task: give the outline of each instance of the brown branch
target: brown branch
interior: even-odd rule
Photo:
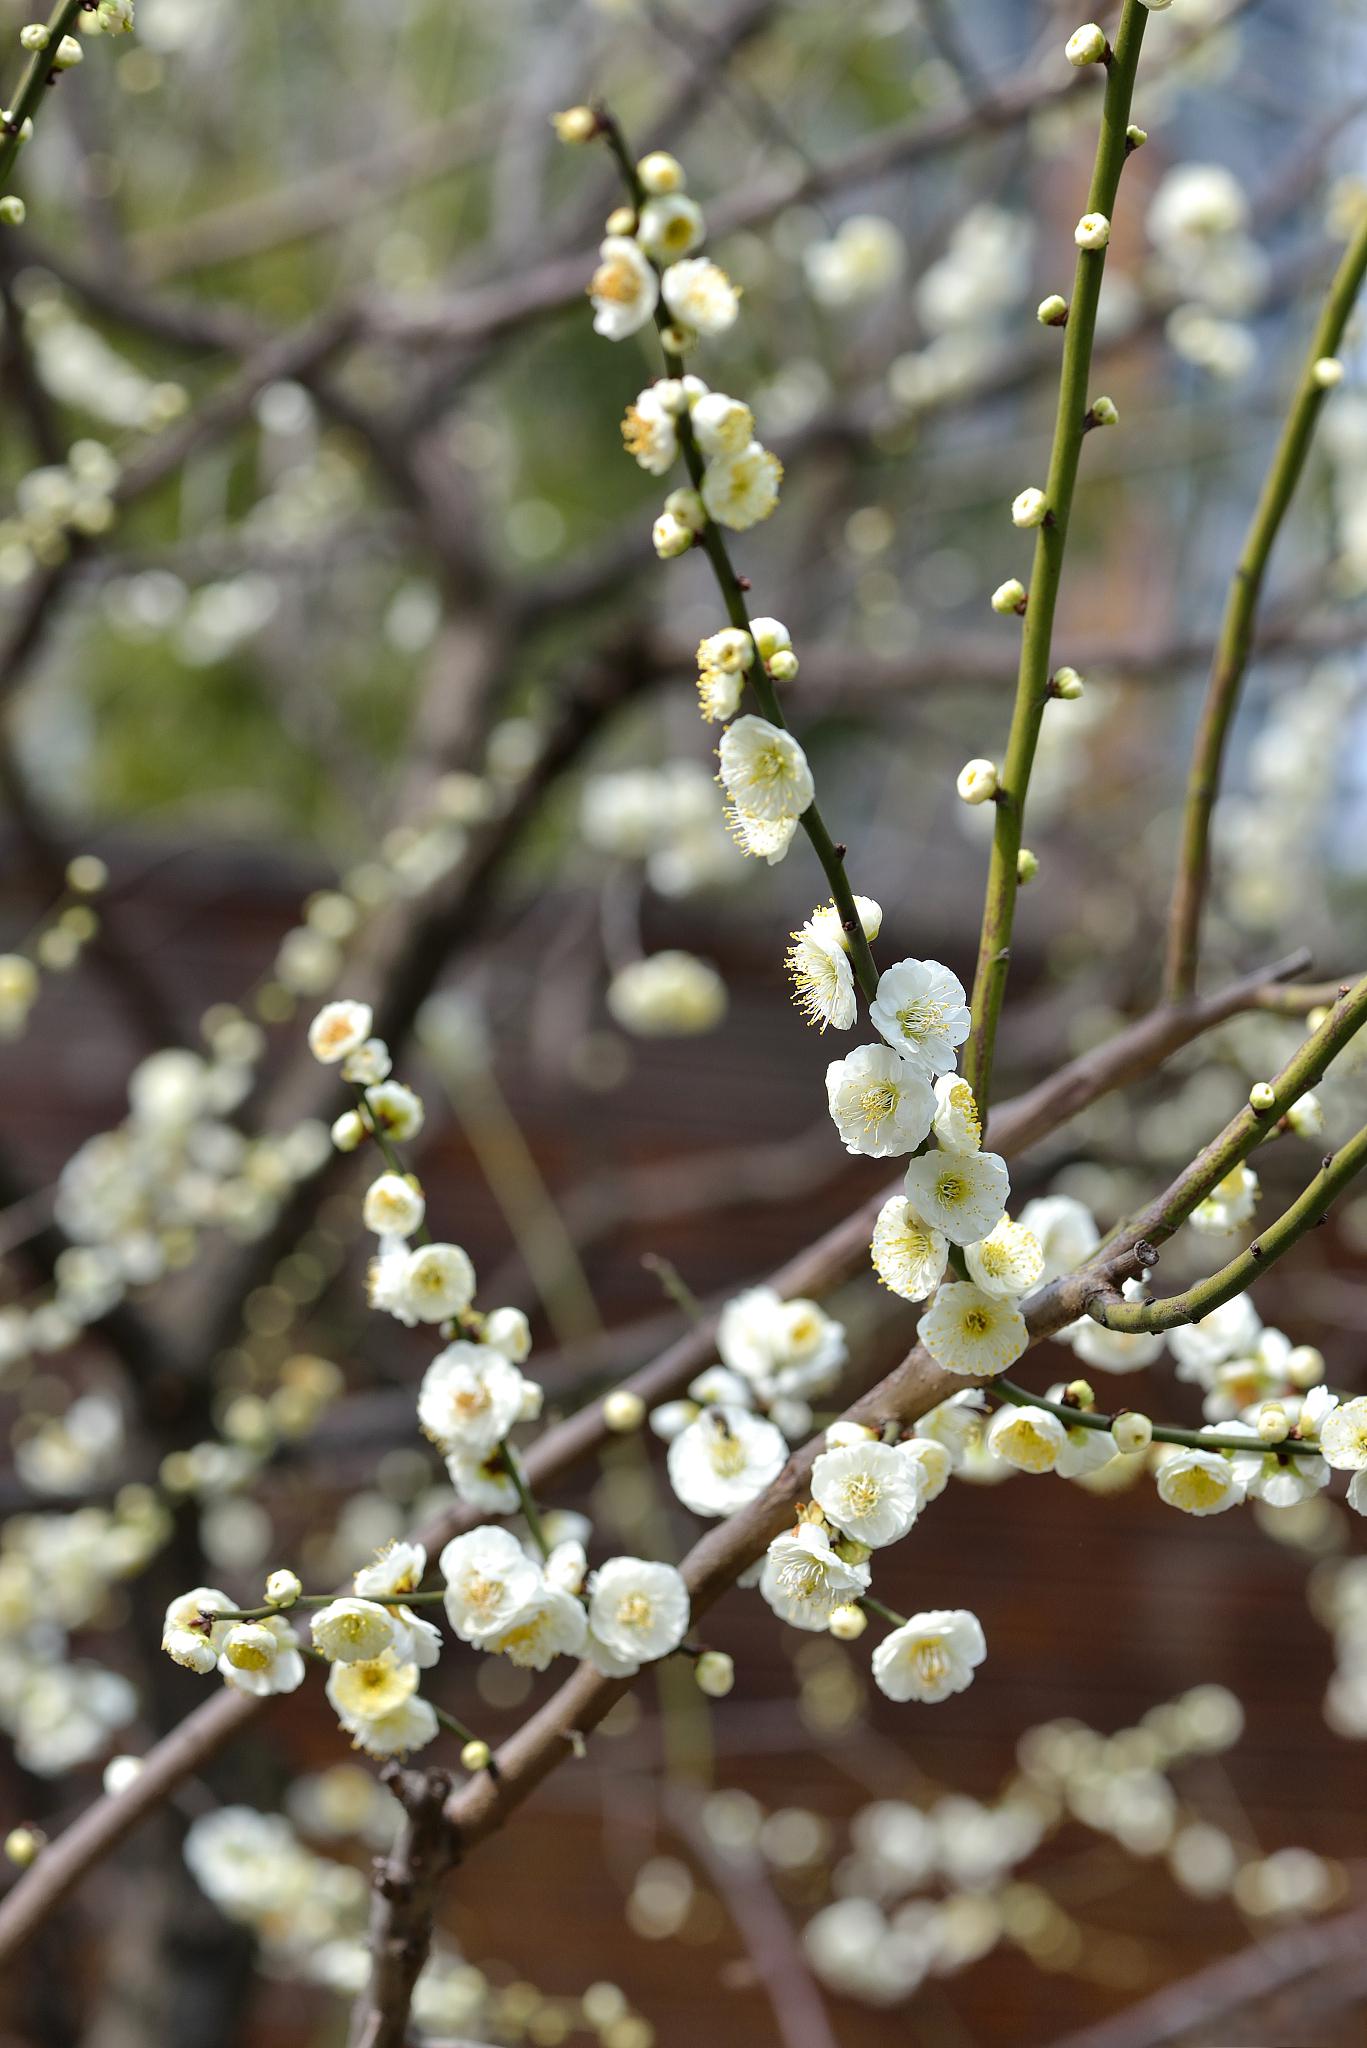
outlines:
[[[407,1770],[391,1763],[380,1777],[403,1806],[406,1817],[394,1846],[374,1864],[370,1926],[371,1972],[368,1984],[356,2002],[350,2030],[350,2048],[404,2048],[414,1987],[430,1952],[436,1901],[440,1882],[451,1863],[451,1842],[443,1821],[443,1805],[452,1787],[448,1774],[435,1770]]]
[[[799,1940],[771,1882],[765,1862],[756,1851],[735,1846],[721,1847],[710,1835],[699,1812],[697,1799],[678,1789],[666,1797],[666,1814],[707,1872],[724,1903],[768,1999],[783,2048],[838,2048],[837,2038]]]

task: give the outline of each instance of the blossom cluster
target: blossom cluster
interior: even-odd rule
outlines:
[[[343,1729],[371,1756],[401,1756],[428,1745],[438,1734],[442,1716],[419,1690],[422,1672],[438,1664],[443,1635],[416,1607],[439,1597],[454,1636],[471,1647],[539,1671],[560,1655],[586,1659],[607,1675],[626,1676],[678,1649],[687,1631],[691,1606],[685,1581],[674,1565],[628,1556],[610,1557],[592,1571],[578,1536],[550,1546],[526,1485],[512,1432],[541,1413],[542,1390],[521,1371],[532,1349],[527,1317],[515,1308],[475,1309],[475,1271],[463,1247],[430,1239],[421,1183],[403,1168],[396,1147],[419,1135],[425,1117],[421,1098],[392,1075],[388,1048],[372,1031],[372,1007],[346,997],[326,1004],[309,1026],[309,1048],[353,1088],[356,1104],[333,1125],[333,1142],[345,1151],[373,1142],[385,1163],[363,1196],[362,1220],[378,1241],[368,1281],[371,1304],[408,1327],[438,1327],[446,1342],[425,1371],[417,1396],[417,1421],[444,1455],[455,1496],[476,1514],[525,1516],[524,1536],[491,1523],[470,1528],[447,1543],[439,1558],[442,1592],[423,1592],[429,1561],[421,1543],[394,1543],[354,1574],[351,1591],[332,1598],[305,1596],[298,1575],[284,1567],[267,1578],[264,1607],[240,1611],[218,1587],[196,1587],[169,1603],[161,1647],[177,1664],[257,1696],[293,1692],[305,1681],[305,1648],[328,1665],[327,1696]],[[487,1764],[488,1747],[462,1729],[469,1768]],[[309,1608],[307,1642],[297,1620]]]

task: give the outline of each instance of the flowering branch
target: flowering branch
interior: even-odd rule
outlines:
[[[1363,219],[1341,260],[1319,320],[1231,582],[1195,744],[1186,794],[1178,869],[1171,902],[1164,985],[1169,1000],[1190,993],[1196,980],[1201,920],[1208,879],[1211,818],[1218,793],[1225,745],[1253,645],[1255,618],[1271,552],[1302,473],[1321,406],[1343,373],[1335,355],[1367,271],[1367,218]]]
[[[1198,1320],[1242,1292],[1313,1227],[1322,1222],[1336,1196],[1367,1164],[1367,1132],[1366,1128],[1323,1162],[1320,1172],[1291,1207],[1223,1268],[1180,1293],[1157,1302],[1109,1302],[1090,1309],[1093,1318],[1109,1329],[1127,1332],[1166,1331]]]
[[[10,1962],[91,1870],[271,1704],[270,1700],[225,1688],[193,1709],[177,1727],[148,1751],[140,1774],[122,1789],[98,1798],[61,1834],[0,1902],[0,1963]],[[996,1138],[1007,1157],[1035,1144],[1103,1096],[1152,1072],[1177,1050],[1231,1017],[1257,1008],[1270,989],[1306,968],[1306,955],[1299,953],[1196,1002],[1155,1010],[1105,1044],[1069,1062],[1047,1081],[998,1108]],[[868,1256],[869,1231],[888,1190],[884,1190],[771,1274],[769,1283],[781,1296],[821,1295],[859,1271]],[[524,1455],[528,1485],[544,1490],[601,1447],[609,1435],[601,1400],[580,1409],[535,1440]],[[715,1355],[716,1317],[708,1316],[623,1384],[646,1405],[667,1400],[690,1381]],[[414,1538],[430,1551],[476,1525],[479,1514],[457,1503]],[[1032,1314],[1055,1328],[1085,1311],[1075,1294],[1063,1306],[1032,1303]],[[951,1381],[941,1374],[919,1382],[927,1408]],[[923,1377],[932,1370],[924,1353],[918,1353]],[[565,1728],[578,1725],[572,1713]]]
[[[1058,408],[1046,487],[1028,514],[1037,532],[1022,642],[1015,704],[1004,764],[996,784],[993,844],[971,1004],[973,1027],[965,1049],[964,1070],[985,1121],[989,1102],[995,1041],[1008,974],[1026,796],[1049,689],[1053,623],[1063,565],[1072,500],[1083,439],[1090,423],[1088,381],[1110,220],[1130,142],[1127,133],[1135,76],[1149,9],[1140,0],[1126,0],[1109,57],[1100,131],[1086,210],[1077,228],[1078,252],[1072,298],[1066,307]]]
[[[992,1392],[1010,1405],[1043,1409],[1056,1416],[1068,1426],[1113,1433],[1127,1411],[1111,1414],[1036,1394],[1001,1375],[991,1383]],[[1145,1433],[1146,1439],[1206,1451],[1226,1450],[1247,1453],[1251,1444],[1248,1437],[1153,1423]],[[1288,1437],[1275,1447],[1283,1454],[1320,1457],[1322,1453],[1318,1444]]]

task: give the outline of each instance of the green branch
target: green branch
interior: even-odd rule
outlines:
[[[1053,625],[1081,448],[1088,421],[1091,354],[1106,253],[1104,249],[1078,249],[1074,286],[1065,325],[1058,408],[1045,494],[1049,512],[1037,532],[1008,745],[999,779],[993,842],[972,998],[973,1029],[964,1050],[963,1068],[986,1124],[996,1035],[1008,976],[1026,796],[1049,689]],[[1125,0],[1109,63],[1100,130],[1086,211],[1111,217],[1128,146],[1127,131],[1136,70],[1149,9],[1139,0]]]
[[[1204,1450],[1319,1457],[1323,1455],[1318,1444],[1291,1438],[1275,1444],[1264,1444],[1261,1439],[1205,1432],[1175,1426],[1152,1424],[1152,1437],[1155,1441]],[[1090,1409],[1081,1409],[1035,1394],[1002,1376],[990,1382],[990,1390],[1012,1406],[1041,1408],[1057,1416],[1068,1425],[1097,1430],[1111,1430],[1119,1417]]]
[[[1168,1000],[1180,999],[1193,991],[1197,973],[1201,919],[1208,881],[1210,823],[1220,784],[1224,748],[1250,655],[1255,618],[1270,553],[1302,473],[1327,387],[1317,382],[1316,367],[1321,360],[1334,357],[1367,271],[1367,214],[1342,258],[1322,311],[1230,587],[1194,747],[1185,800],[1179,863],[1171,901],[1164,987]]]
[[[1366,1127],[1323,1163],[1320,1171],[1294,1204],[1222,1269],[1179,1294],[1152,1303],[1122,1302],[1087,1307],[1092,1318],[1109,1329],[1125,1332],[1161,1332],[1196,1321],[1238,1295],[1321,1221],[1339,1192],[1367,1165],[1367,1131]]]
[[[83,0],[59,0],[47,21],[48,41],[44,48],[32,52],[22,74],[16,98],[7,111],[0,138],[0,186],[7,182],[23,140],[21,131],[26,120],[34,119],[46,87],[60,75],[53,63],[56,47],[82,11]]]

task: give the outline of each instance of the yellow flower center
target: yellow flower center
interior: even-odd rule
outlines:
[[[591,296],[613,303],[629,304],[636,298],[639,288],[639,278],[634,266],[626,258],[614,257],[601,264],[594,273],[590,287]]]
[[[945,1004],[930,997],[921,997],[913,1000],[897,1012],[897,1020],[905,1037],[916,1039],[944,1029],[947,1011]]]
[[[632,1629],[643,1629],[649,1625],[652,1617],[651,1603],[646,1595],[638,1591],[625,1596],[618,1605],[618,1619],[622,1626]]]
[[[873,1130],[895,1113],[900,1092],[894,1082],[888,1081],[866,1088],[859,1099],[865,1130]]]
[[[976,1306],[965,1311],[962,1320],[962,1330],[965,1335],[972,1338],[984,1337],[991,1331],[992,1319],[990,1313],[984,1307]]]
[[[950,1668],[949,1659],[942,1641],[933,1637],[919,1640],[912,1646],[911,1658],[919,1678],[927,1686],[938,1686],[948,1676]]]
[[[852,1519],[870,1515],[877,1507],[881,1497],[881,1490],[876,1480],[869,1474],[857,1474],[848,1481],[845,1488],[846,1510]]]

